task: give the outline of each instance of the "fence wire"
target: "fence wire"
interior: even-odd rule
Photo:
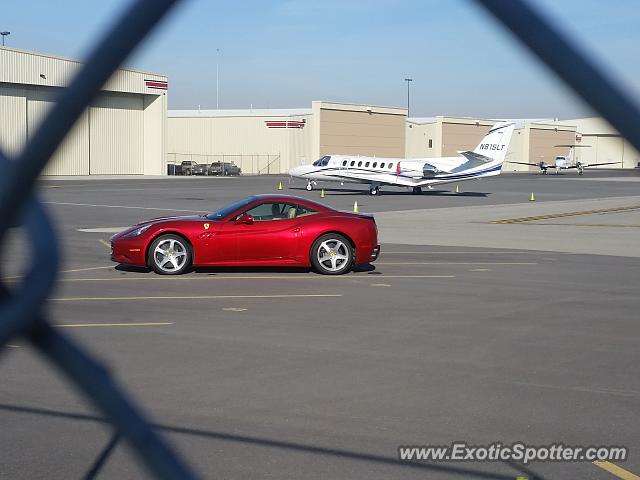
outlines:
[[[0,347],[14,336],[23,336],[75,383],[114,428],[114,439],[104,452],[105,459],[119,437],[128,441],[143,463],[158,479],[195,479],[193,472],[150,426],[141,412],[127,397],[102,365],[76,343],[50,326],[44,313],[44,306],[54,284],[59,264],[59,246],[50,218],[34,194],[35,182],[49,159],[78,118],[109,78],[134,48],[173,6],[178,0],[137,0],[121,16],[112,29],[105,34],[82,69],[61,93],[57,101],[19,157],[11,161],[0,153],[0,243],[6,236],[9,226],[18,223],[23,226],[31,243],[31,264],[18,287],[10,290],[0,282]],[[630,142],[640,151],[640,113],[633,99],[574,45],[553,25],[524,0],[476,0],[509,29]]]

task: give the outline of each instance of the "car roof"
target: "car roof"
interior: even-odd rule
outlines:
[[[304,205],[311,206],[317,206],[325,210],[334,211],[335,209],[326,205],[303,197],[291,195],[277,194],[259,194],[251,196],[252,199],[265,201],[269,200],[274,201],[288,201],[300,203]]]

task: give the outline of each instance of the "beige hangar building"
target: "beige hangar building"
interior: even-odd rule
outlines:
[[[45,169],[44,175],[166,174],[167,76],[128,69],[119,69],[104,87],[102,93],[83,114]],[[79,61],[4,47],[0,47],[0,149],[11,157],[16,156],[36,130],[40,121],[53,104],[57,95],[68,83],[81,66]]]
[[[224,110],[170,110],[168,122],[168,161],[173,164],[191,160],[201,163],[211,163],[215,161],[233,161],[247,174],[285,173],[292,167],[312,162],[326,154],[341,154],[389,157],[405,157],[405,129],[407,109],[401,108],[314,101],[310,109]]]

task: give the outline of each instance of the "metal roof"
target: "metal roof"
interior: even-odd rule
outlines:
[[[211,117],[277,117],[303,115],[308,115],[312,114],[312,109],[298,108],[293,108],[289,109],[246,109],[198,110],[169,110],[167,115],[171,118],[181,118],[200,117],[204,118]]]

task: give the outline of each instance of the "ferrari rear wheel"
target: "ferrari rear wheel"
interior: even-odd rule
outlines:
[[[149,265],[156,273],[166,275],[176,275],[184,273],[190,267],[192,259],[192,251],[190,246],[185,239],[176,235],[169,234],[162,235],[154,240],[149,248],[148,261]]]
[[[319,273],[329,275],[337,275],[346,273],[350,271],[354,260],[353,250],[348,240],[343,235],[330,233],[319,237],[314,243],[311,249],[311,262],[315,270]]]

